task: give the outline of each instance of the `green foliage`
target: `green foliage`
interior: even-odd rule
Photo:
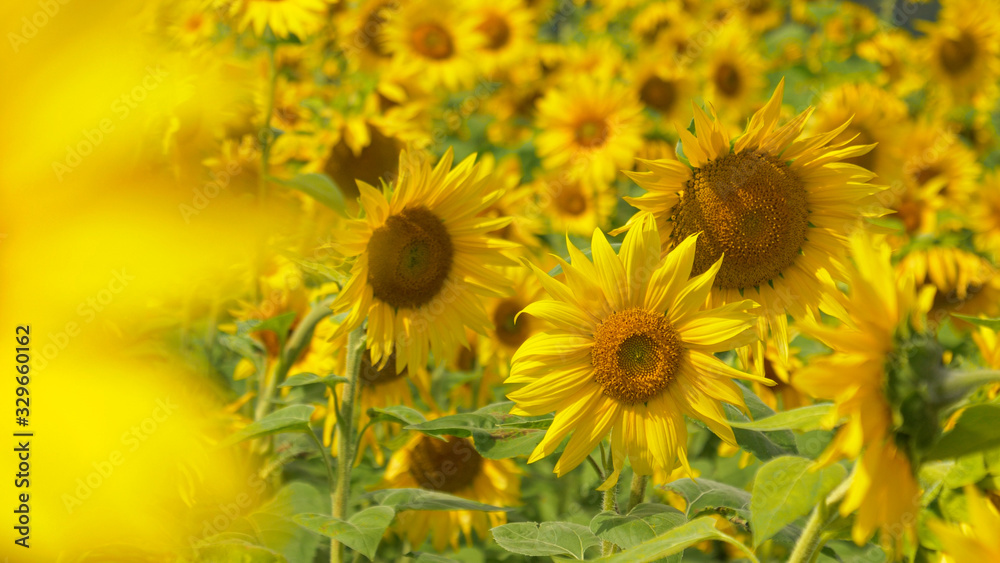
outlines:
[[[373,560],[381,539],[395,515],[395,511],[391,507],[385,506],[374,506],[353,514],[346,522],[342,520],[328,516],[315,514],[301,514],[295,517],[295,521],[301,526],[318,534],[335,539]]]
[[[284,432],[310,432],[309,422],[315,407],[310,405],[294,405],[274,411],[260,420],[252,423],[231,436],[225,441],[223,445],[231,445],[250,438],[257,438]]]
[[[753,541],[754,547],[758,546],[789,524],[809,513],[818,502],[843,481],[847,472],[841,465],[831,465],[820,469],[816,468],[811,460],[799,457],[783,456],[771,460],[759,469],[753,486],[750,507],[750,526],[753,533]]]
[[[405,425],[416,425],[427,421],[423,414],[413,408],[402,405],[394,405],[383,408],[371,408],[366,412],[372,422],[388,422]]]
[[[320,376],[314,373],[302,372],[289,377],[278,387],[295,387],[308,385],[316,383],[322,383],[328,386],[332,386],[337,383],[348,382],[346,377],[333,375],[325,376]]]
[[[456,414],[408,426],[407,429],[438,437],[444,436],[471,437],[475,448],[483,456],[490,459],[502,459],[530,454],[545,435],[545,431],[551,423],[552,416],[524,417],[508,414],[510,407],[513,403],[505,402],[488,406],[473,412]]]
[[[692,545],[707,540],[722,541],[730,544],[742,550],[750,561],[758,562],[756,556],[745,546],[737,540],[728,535],[721,532],[715,527],[715,522],[712,518],[704,517],[695,519],[674,528],[659,536],[620,553],[599,559],[609,563],[640,563],[654,561],[679,552]]]
[[[503,525],[492,529],[493,537],[500,546],[514,553],[531,556],[546,556],[567,555],[578,560],[584,560],[587,549],[601,545],[601,540],[585,526],[566,522],[544,522],[540,524],[531,522],[522,522]]]
[[[663,504],[641,503],[631,510],[628,514],[622,515],[613,512],[605,511],[600,513],[594,517],[590,524],[590,530],[603,540],[609,541],[623,549],[629,549],[636,546],[686,522],[684,514],[674,508]]]
[[[333,210],[341,213],[345,213],[345,202],[342,193],[330,177],[325,174],[308,173],[298,175],[290,180],[286,180],[272,177],[271,181],[289,188],[305,193],[320,203]]]
[[[730,422],[731,427],[766,432],[771,432],[783,430],[814,430],[822,427],[822,422],[833,409],[833,403],[823,403],[780,412],[766,417],[747,422]]]
[[[422,489],[410,488],[412,489],[386,489],[373,492],[368,495],[381,505],[393,507],[397,512],[408,510],[446,510],[510,511],[510,508],[503,508],[477,502],[441,492]]]
[[[952,430],[942,435],[926,454],[925,460],[937,460],[961,457],[965,455],[990,449],[1000,446],[1000,435],[997,431],[997,422],[1000,418],[1000,404],[978,404],[966,409],[955,424]]]

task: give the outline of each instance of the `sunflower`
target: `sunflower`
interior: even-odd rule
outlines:
[[[582,75],[570,79],[558,87],[550,89],[538,103],[537,127],[541,130],[536,139],[536,150],[546,169],[552,170],[567,167],[582,171],[597,181],[607,182],[613,179],[617,169],[629,167],[636,152],[641,148],[643,127],[642,108],[633,90],[624,84]]]
[[[384,31],[387,24],[396,15],[401,3],[390,0],[364,0],[356,9],[343,11],[335,15],[335,22],[338,32],[337,37],[344,54],[352,64],[352,68],[367,70],[384,67],[391,59],[391,54],[386,47]]]
[[[534,198],[534,191],[531,185],[521,185],[521,164],[517,156],[508,156],[498,162],[493,154],[485,154],[480,163],[481,177],[487,181],[487,191],[500,190],[504,195],[481,213],[481,216],[494,218],[512,217],[511,222],[492,234],[505,240],[518,244],[527,252],[535,252],[541,247],[539,236],[543,229]]]
[[[531,13],[520,0],[496,0],[491,2],[476,3],[473,9],[474,16],[477,20],[475,31],[483,36],[477,59],[487,73],[497,70],[504,70],[513,65],[519,64],[528,57],[536,34],[536,28]]]
[[[428,91],[441,86],[453,91],[470,86],[474,83],[476,71],[475,53],[484,42],[484,36],[476,32],[477,21],[454,0],[414,0],[403,5],[386,24],[384,31],[386,49],[391,52],[399,74],[411,78]]]
[[[427,363],[430,350],[438,362],[450,357],[462,342],[466,325],[482,334],[491,327],[479,297],[504,295],[504,282],[498,278],[495,268],[514,263],[505,253],[517,245],[486,235],[506,225],[508,218],[482,218],[477,215],[503,195],[499,192],[485,192],[473,154],[451,169],[454,155],[450,147],[435,167],[406,151],[400,156],[400,178],[391,191],[386,187],[381,191],[359,182],[364,217],[347,221],[337,243],[343,256],[356,257],[349,280],[332,306],[335,313],[348,313],[339,330],[352,331],[368,318],[367,343],[373,363],[381,368],[394,351],[398,373],[408,366],[419,368]]]
[[[899,547],[905,538],[913,539],[919,507],[919,490],[909,456],[893,432],[899,428],[887,394],[899,378],[893,359],[926,333],[925,315],[933,298],[933,289],[918,291],[912,275],[896,276],[890,262],[891,248],[882,240],[875,240],[860,231],[851,236],[850,241],[855,264],[845,264],[844,272],[850,292],[849,296],[834,288],[832,279],[827,277],[831,295],[842,304],[841,326],[833,327],[808,320],[799,325],[804,334],[830,347],[834,352],[826,356],[813,356],[808,364],[797,372],[794,385],[814,397],[835,401],[835,408],[828,421],[831,425],[842,419],[847,419],[818,461],[823,465],[841,458],[859,459],[847,496],[840,506],[842,516],[858,510],[851,537],[860,545],[866,542],[877,528],[881,528],[883,544]]]
[[[764,85],[765,66],[756,46],[740,24],[734,18],[721,26],[703,56],[705,61],[701,68],[701,79],[704,84],[705,100],[715,105],[726,119],[736,122],[742,120],[758,102],[758,97]]]
[[[320,159],[323,172],[332,178],[347,200],[353,204],[360,194],[357,181],[372,185],[379,185],[380,180],[392,181],[399,172],[400,155],[406,145],[401,139],[383,132],[382,128],[366,120],[349,119],[340,127],[334,127],[326,152]]]
[[[997,79],[1000,75],[1000,11],[995,4],[984,5],[976,0],[950,0],[943,3],[936,23],[918,22],[918,28],[927,33],[924,49],[925,62],[934,77],[931,83],[944,99],[958,104],[985,101],[976,98],[984,97],[991,102],[997,98]]]
[[[231,4],[231,14],[240,15],[239,30],[243,32],[249,25],[257,36],[263,36],[265,28],[270,28],[275,36],[282,38],[292,35],[303,38],[322,27],[327,6],[325,0],[240,0]]]
[[[652,57],[646,62],[637,63],[631,70],[630,82],[642,104],[657,115],[656,123],[668,124],[679,120],[684,112],[684,101],[691,98],[695,86],[688,72],[666,57]]]
[[[914,54],[916,49],[912,35],[908,31],[900,29],[886,29],[858,45],[856,51],[858,56],[866,60],[877,63],[881,69],[875,80],[876,84],[898,96],[905,96],[922,87],[927,80],[918,69]]]
[[[766,338],[768,325],[773,330],[782,358],[787,358],[788,330],[786,312],[798,318],[816,310],[825,299],[825,290],[816,280],[817,270],[837,271],[837,259],[846,253],[844,233],[865,214],[878,214],[884,211],[872,201],[882,187],[866,183],[874,175],[865,169],[838,161],[865,154],[872,146],[830,142],[847,128],[847,122],[827,133],[796,141],[812,110],[807,110],[786,125],[776,129],[784,83],[780,82],[769,102],[752,117],[744,134],[732,144],[717,118],[711,120],[702,109],[694,107],[697,137],[683,129],[678,131],[689,166],[674,160],[644,161],[649,172],[625,172],[648,192],[640,197],[625,197],[629,203],[656,216],[664,249],[672,248],[692,234],[700,232],[693,270],[696,275],[709,270],[724,254],[726,258],[715,278],[710,297],[713,307],[750,298],[764,307],[757,326],[761,341]],[[763,374],[763,345],[759,343],[755,373]],[[619,231],[629,229],[634,219]]]
[[[690,37],[690,17],[677,2],[656,1],[650,3],[639,11],[631,24],[631,34],[641,40],[643,52],[647,49],[655,49],[661,52],[670,52],[682,56],[687,48]]]
[[[1000,313],[1000,273],[989,260],[962,248],[943,244],[911,249],[895,268],[900,275],[911,275],[919,286],[932,286],[937,290],[930,316],[937,320],[952,312],[975,316],[979,315],[996,316]]]
[[[512,459],[495,460],[482,457],[475,449],[469,439],[449,436],[440,438],[420,434],[413,437],[392,455],[381,482],[376,485],[375,489],[419,488],[442,492],[498,507],[509,507],[520,503],[520,474]],[[398,514],[393,528],[398,535],[408,540],[413,548],[418,548],[431,534],[434,551],[441,552],[449,545],[457,550],[462,535],[471,544],[474,532],[482,539],[487,539],[489,529],[506,523],[506,512],[454,511],[406,511]]]
[[[605,228],[616,205],[617,196],[612,186],[604,182],[600,182],[583,173],[564,170],[541,174],[533,183],[541,213],[548,218],[551,232],[584,236],[591,234],[595,228]]]
[[[542,288],[529,268],[522,266],[506,269],[504,277],[512,282],[513,294],[507,297],[490,299],[486,304],[486,309],[492,320],[494,328],[479,348],[478,353],[480,364],[499,372],[502,380],[509,373],[509,361],[514,352],[531,336],[540,331],[539,322],[528,314],[517,314],[529,304],[541,298]]]
[[[367,430],[359,437],[355,464],[360,464],[366,449],[371,449],[377,465],[381,466],[386,462],[381,444],[399,434],[398,426],[390,423],[372,424],[367,411],[372,408],[383,408],[395,405],[415,406],[411,383],[426,404],[434,405],[430,397],[430,376],[425,368],[405,368],[401,371],[397,371],[395,354],[391,354],[385,364],[380,367],[374,364],[369,349],[362,353],[359,375],[359,409],[361,413],[360,427]],[[325,421],[323,436],[325,445],[329,446],[334,457],[338,452],[337,438],[334,434],[336,406],[333,393],[328,393],[328,415]],[[331,373],[343,373],[346,360],[346,338],[342,335],[332,340],[331,350],[337,361],[337,368]]]
[[[957,134],[957,127],[949,127],[943,123],[930,120],[921,120],[908,132],[902,146],[904,158],[902,169],[903,181],[908,182],[919,188],[925,187],[936,180],[940,186],[939,192],[945,204],[955,208],[967,208],[977,180],[981,174],[976,155],[971,149],[964,145]]]
[[[507,396],[515,402],[512,414],[539,415],[555,411],[555,419],[530,457],[529,464],[553,453],[569,432],[573,433],[554,469],[559,477],[580,464],[610,431],[614,470],[600,489],[608,489],[616,483],[627,456],[637,474],[651,475],[655,470],[670,473],[678,463],[690,473],[686,452],[686,429],[683,414],[701,420],[725,442],[736,444],[720,400],[746,411],[741,391],[731,378],[767,382],[762,378],[740,372],[712,355],[754,341],[753,316],[746,311],[754,306],[751,301],[739,301],[718,309],[704,309],[706,298],[723,261],[719,260],[706,271],[689,280],[695,260],[695,235],[684,240],[671,253],[661,257],[656,221],[651,214],[642,214],[635,222],[616,255],[602,232],[595,230],[592,241],[593,263],[569,242],[572,265],[559,259],[567,283],[557,281],[532,265],[533,270],[552,299],[531,303],[522,312],[550,324],[551,328],[528,339],[513,356],[508,384],[520,385]]]
[[[938,520],[931,520],[928,524],[931,530],[938,538],[943,554],[942,563],[951,563],[981,561],[1000,561],[1000,545],[996,542],[1000,534],[1000,510],[988,498],[984,498],[973,485],[967,485],[965,491],[968,518],[957,525],[950,525]]]
[[[977,248],[996,257],[1000,257],[1000,172],[993,170],[982,177],[980,189],[976,191],[977,197],[975,204],[971,206],[970,228],[976,233],[974,238]]]
[[[764,376],[773,383],[769,386],[754,382],[754,390],[765,404],[775,410],[789,410],[811,404],[810,398],[797,389],[792,380],[793,376],[804,364],[798,356],[799,348],[789,347],[788,359],[781,358],[778,345],[769,337],[764,354]]]
[[[816,133],[823,132],[839,127],[846,122],[851,121],[833,140],[834,145],[853,139],[853,144],[872,145],[872,150],[843,160],[855,164],[878,174],[880,178],[891,181],[898,177],[900,143],[903,139],[902,132],[907,121],[907,108],[904,102],[889,92],[866,83],[856,84],[847,83],[824,94],[816,110],[816,120],[812,128]]]

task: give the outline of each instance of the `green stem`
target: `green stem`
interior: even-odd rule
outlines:
[[[364,329],[359,327],[349,334],[347,348],[347,381],[344,385],[344,390],[340,406],[340,423],[337,427],[338,455],[336,488],[332,493],[332,516],[342,520],[348,519],[348,505],[355,446],[354,424],[355,420],[354,412],[359,382],[359,375],[365,339]],[[340,563],[344,560],[340,543],[331,538],[331,563]]]
[[[644,500],[648,480],[648,476],[633,473],[631,484],[630,494],[626,514],[630,513],[634,508]]]
[[[942,385],[942,398],[946,401],[954,401],[976,388],[985,384],[994,383],[1000,381],[1000,370],[984,369],[979,370],[961,371],[953,371],[949,373]]]
[[[268,414],[271,401],[279,382],[284,380],[292,366],[311,339],[316,325],[323,319],[332,313],[330,306],[333,301],[333,296],[328,298],[314,305],[310,311],[294,330],[288,340],[280,355],[272,378],[268,379],[266,368],[260,375],[260,393],[255,411],[255,420],[259,420]]]
[[[820,547],[821,534],[826,523],[829,507],[839,503],[849,490],[852,478],[848,478],[839,485],[825,498],[821,499],[811,514],[809,519],[798,540],[787,563],[808,563],[813,560]]]
[[[311,430],[308,434],[318,449],[326,467],[328,482],[331,489],[334,487],[336,478],[333,468],[329,453],[322,443]]]
[[[616,483],[612,487],[604,492],[602,503],[602,510],[617,513],[617,498],[618,484]],[[606,556],[610,555],[614,552],[615,546],[612,542],[605,540],[602,543],[602,555]]]

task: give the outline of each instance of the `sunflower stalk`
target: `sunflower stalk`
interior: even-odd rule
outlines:
[[[602,501],[602,510],[617,513],[617,500],[618,484],[616,483],[612,487],[605,491]],[[606,556],[614,553],[615,548],[615,544],[607,540],[602,540],[602,555]]]
[[[343,520],[348,518],[348,502],[350,493],[351,473],[355,451],[354,414],[365,335],[364,328],[360,327],[349,333],[347,348],[347,381],[344,385],[344,391],[339,407],[339,423],[337,427],[337,437],[338,455],[336,483],[331,482],[332,490],[331,496],[333,517]],[[340,563],[344,560],[341,543],[331,538],[331,563]]]
[[[648,480],[648,476],[635,473],[633,473],[631,484],[629,500],[625,514],[630,513],[638,504],[642,503],[644,499]]]
[[[255,420],[259,420],[268,414],[271,402],[279,381],[283,382],[292,366],[311,339],[316,325],[332,313],[330,306],[333,301],[333,297],[329,297],[315,304],[303,320],[298,325],[292,333],[279,356],[277,365],[271,378],[267,379],[267,370],[263,371],[260,377],[260,393],[255,411]]]
[[[824,542],[821,543],[823,529],[827,523],[830,509],[843,499],[850,487],[852,478],[850,477],[841,483],[826,497],[821,499],[814,509],[793,550],[788,560],[789,563],[810,563],[815,557]]]

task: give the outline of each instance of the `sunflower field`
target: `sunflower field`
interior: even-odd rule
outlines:
[[[3,54],[0,318],[8,339],[3,400],[9,410],[0,507],[4,562],[121,563],[519,562],[523,561],[1000,562],[1000,3],[996,0],[107,0],[15,0],[0,7],[8,44]]]

